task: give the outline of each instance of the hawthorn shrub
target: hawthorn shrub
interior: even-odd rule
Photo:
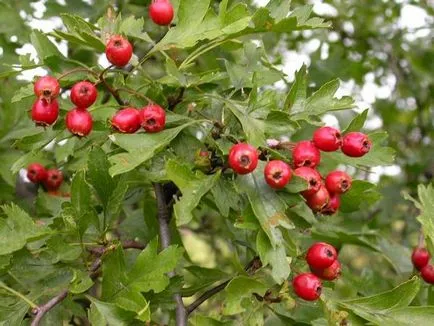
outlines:
[[[386,325],[431,324],[434,308],[415,299],[421,286],[420,278],[398,268],[403,259],[410,265],[410,255],[383,250],[390,241],[369,230],[350,228],[345,217],[375,204],[381,197],[374,184],[358,179],[359,171],[393,162],[394,150],[386,146],[386,132],[363,133],[368,111],[357,114],[342,131],[323,125],[321,118],[325,113],[355,108],[354,98],[335,96],[340,84],[337,78],[321,85],[310,82],[306,67],[301,67],[290,84],[281,70],[275,53],[269,55],[264,42],[273,42],[275,35],[331,27],[331,23],[312,15],[312,6],[290,7],[290,1],[271,0],[266,7],[254,9],[240,2],[181,1],[154,0],[141,16],[122,15],[111,7],[95,23],[72,13],[61,14],[64,28],[46,34],[34,29],[29,37],[39,56],[35,63],[26,56],[0,76],[9,79],[26,70],[43,66],[49,74],[23,86],[11,95],[10,104],[17,110],[32,112],[4,130],[5,138],[18,152],[10,155],[1,176],[15,186],[15,176],[24,168],[37,193],[30,204],[20,197],[2,197],[0,228],[0,321],[2,325],[188,325]],[[377,253],[400,276],[384,290],[368,296],[363,283],[339,255],[346,245],[357,245]],[[412,199],[421,211],[419,219],[424,229],[428,251],[433,249],[432,215],[434,211],[434,188],[419,186],[419,200]],[[412,260],[426,282],[432,282],[434,273],[422,238]],[[68,42],[68,55],[62,54],[52,40]],[[105,68],[97,63],[101,55],[111,63]],[[285,81],[287,91],[272,86],[277,81]]]

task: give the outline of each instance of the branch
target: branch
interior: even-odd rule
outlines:
[[[32,312],[35,316],[31,324],[31,326],[38,326],[42,319],[45,315],[48,312],[58,304],[62,302],[67,296],[68,294],[68,290],[64,290],[43,305],[37,307],[32,310]]]
[[[186,308],[187,314],[188,315],[189,315],[200,306],[200,305],[213,296],[224,290],[233,278],[230,279],[205,292],[202,295]],[[262,267],[262,264],[259,258],[259,257],[256,256],[246,265],[245,270],[247,272],[251,275],[255,273],[258,269]]]
[[[154,186],[155,195],[156,195],[158,213],[159,231],[160,238],[161,242],[161,246],[163,250],[170,246],[171,240],[169,225],[171,216],[169,211],[163,186],[159,183],[155,183]],[[173,297],[176,303],[176,326],[187,326],[187,316],[185,308],[183,303],[182,298],[180,293],[175,293]],[[169,277],[173,277],[176,273],[173,271],[168,273]]]

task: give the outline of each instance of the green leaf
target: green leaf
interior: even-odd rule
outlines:
[[[428,243],[429,249],[432,250],[434,249],[434,218],[433,220],[434,212],[434,188],[432,184],[428,185],[419,185],[417,190],[418,192],[419,201],[415,200],[408,195],[404,195],[405,199],[413,201],[416,206],[420,211],[420,215],[416,218],[422,224],[423,233]]]
[[[228,217],[231,208],[237,210],[240,199],[233,185],[233,183],[223,178],[219,178],[212,189],[211,189],[216,205],[220,212],[224,217]]]
[[[350,123],[347,128],[343,131],[343,134],[350,133],[348,132],[360,131],[363,127],[368,115],[369,109],[366,109],[361,113],[356,116]]]
[[[161,151],[183,130],[183,129],[201,121],[194,121],[175,128],[167,129],[161,132],[152,134],[135,134],[131,135],[119,134],[114,134],[109,137],[116,144],[127,151],[128,153],[115,154],[108,159],[112,164],[112,165],[109,171],[112,176],[128,172],[150,159],[157,153]]]
[[[341,203],[340,210],[345,213],[354,212],[368,206],[371,206],[381,199],[382,195],[378,192],[376,186],[366,181],[358,180],[354,180],[352,183],[351,189],[346,193],[342,195],[341,199]]]
[[[244,299],[249,300],[253,293],[257,293],[263,295],[267,289],[266,285],[258,280],[244,276],[240,276],[234,278],[227,286],[225,290],[226,294],[226,298],[223,310],[224,315],[234,315],[239,314],[245,311],[243,307],[242,303]]]
[[[258,232],[256,240],[256,246],[263,266],[270,265],[272,270],[271,274],[273,278],[277,284],[281,284],[288,278],[291,271],[290,266],[290,260],[287,259],[285,248],[282,244],[272,248],[270,241],[267,236],[264,232]]]
[[[389,312],[388,318],[384,318],[381,325],[388,326],[404,326],[413,325],[424,326],[428,326],[432,325],[433,320],[434,316],[434,306],[412,306],[404,308],[394,309]]]
[[[86,181],[85,171],[82,170],[77,172],[74,176],[72,180],[71,189],[71,202],[75,210],[79,216],[81,216],[86,213],[87,213],[90,208],[91,202],[91,197],[90,188]]]
[[[91,318],[93,321],[98,320],[99,323],[92,323],[95,325],[102,325],[101,321],[110,326],[126,326],[130,325],[134,318],[135,314],[127,311],[121,308],[114,304],[100,301],[90,296],[85,296],[92,302],[91,307],[91,313],[94,316]]]
[[[278,195],[278,194],[267,185],[264,179],[263,172],[265,163],[261,162],[253,173],[237,177],[237,183],[236,183],[240,193],[244,193],[248,199],[255,215],[259,222],[262,228],[269,238],[273,248],[282,243],[282,234],[278,227],[281,226],[288,229],[294,228],[294,226],[285,214],[286,206],[282,199]]]
[[[87,177],[90,183],[95,190],[104,207],[106,207],[109,201],[113,191],[115,187],[115,183],[109,174],[109,168],[110,166],[106,155],[104,151],[99,147],[95,147],[89,154],[88,161],[88,170]]]
[[[183,225],[189,223],[193,218],[192,212],[198,205],[202,197],[212,189],[217,181],[219,180],[221,172],[220,171],[212,175],[205,175],[199,171],[194,173],[185,165],[183,165],[174,160],[169,160],[166,164],[166,172],[168,179],[174,182],[179,188],[181,190],[182,196],[179,201],[178,200],[174,206],[174,212],[177,225]]]
[[[287,96],[284,105],[284,111],[290,112],[302,112],[305,106],[307,95],[307,77],[306,66],[304,65],[295,73],[295,79]]]
[[[12,103],[14,103],[22,101],[24,99],[35,96],[33,86],[31,83],[18,89],[15,93],[11,100]]]
[[[394,309],[406,307],[411,303],[419,291],[420,287],[420,282],[418,277],[414,277],[408,281],[403,283],[391,290],[375,295],[358,299],[346,300],[337,303],[344,308],[349,309],[357,315],[369,321],[376,323],[381,324],[388,319],[388,315]]]
[[[85,272],[81,270],[73,269],[73,277],[71,280],[70,286],[69,287],[69,291],[74,294],[80,294],[85,292],[91,288],[94,284],[94,283],[90,277],[88,272]]]
[[[330,153],[324,152],[321,154],[324,159],[330,159],[334,161],[339,164],[345,164],[358,167],[373,167],[383,165],[390,165],[394,163],[396,151],[389,147],[382,146],[382,144],[388,137],[387,132],[376,132],[368,135],[373,144],[369,153],[368,153],[362,157],[357,158],[353,157],[349,157],[340,152],[336,152]]]
[[[122,246],[118,245],[116,248],[104,257],[103,270],[102,293],[102,299],[104,300],[111,301],[120,291],[124,289],[128,283],[124,253]]]
[[[129,188],[126,177],[121,176],[117,179],[117,183],[110,197],[105,211],[108,217],[108,221],[112,221],[114,219],[118,218],[123,206],[125,196]]]
[[[6,217],[0,215],[0,255],[5,255],[19,250],[25,246],[27,242],[31,242],[49,234],[49,230],[45,227],[37,225],[34,222],[28,214],[15,204],[11,203],[12,204],[0,206]]]
[[[44,64],[57,71],[60,71],[59,64],[60,59],[61,61],[64,57],[55,45],[50,41],[46,35],[37,30],[33,30],[30,36],[31,43],[35,48],[39,58]]]
[[[119,31],[119,33],[136,38],[149,43],[153,43],[153,41],[146,32],[143,31],[144,23],[144,18],[135,19],[134,16],[130,16],[127,18],[122,20],[120,24]]]

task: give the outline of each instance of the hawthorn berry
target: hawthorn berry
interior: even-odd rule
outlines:
[[[44,99],[48,102],[55,98],[59,95],[60,91],[60,86],[59,81],[55,77],[49,76],[43,76],[45,77],[41,77],[35,82],[34,87],[34,92],[36,96],[40,99]]]
[[[321,212],[322,214],[327,215],[332,215],[336,213],[339,209],[340,205],[340,196],[337,194],[330,194],[330,198],[328,203],[323,209]]]
[[[294,291],[296,295],[303,299],[308,301],[312,301],[316,300],[320,297],[322,289],[322,283],[320,279],[315,275],[311,273],[303,273],[298,275],[294,278],[292,282]]]
[[[312,245],[308,250],[306,256],[306,260],[309,266],[315,269],[323,269],[328,267],[332,265],[337,258],[337,252],[335,248],[331,245],[327,243],[323,242],[317,242]]]
[[[411,258],[413,264],[416,269],[420,270],[427,265],[430,259],[430,255],[427,249],[422,247],[416,247],[413,251]]]
[[[57,100],[55,99],[48,101],[44,98],[40,98],[35,101],[32,107],[31,114],[32,119],[37,125],[46,126],[52,125],[57,120],[59,113],[59,106]]]
[[[166,116],[165,110],[157,104],[151,104],[141,109],[140,114],[141,125],[145,130],[146,132],[150,133],[154,133],[159,132],[165,128]]]
[[[313,274],[324,280],[332,281],[339,277],[341,272],[341,265],[338,259],[336,259],[329,267],[322,269],[318,269],[311,267],[310,268]]]
[[[325,185],[327,189],[330,193],[341,194],[346,192],[351,188],[352,182],[352,178],[346,173],[345,172],[336,170],[336,171],[331,172],[326,176],[325,181]]]
[[[292,175],[291,169],[290,169],[289,165],[284,162],[280,160],[274,160],[267,163],[264,170],[264,174],[265,180],[269,186],[275,189],[281,189],[285,187],[291,179]]]
[[[359,132],[350,132],[344,136],[341,148],[342,152],[346,155],[352,157],[359,157],[363,156],[369,152],[371,148],[372,143],[366,134]]]
[[[321,185],[320,189],[315,193],[312,195],[305,196],[307,205],[311,208],[313,212],[320,212],[324,210],[327,206],[329,203],[330,199],[330,195],[328,191],[325,187],[325,186]]]
[[[247,174],[255,170],[257,166],[258,162],[258,154],[256,148],[251,145],[244,143],[239,143],[232,146],[229,152],[229,156],[228,158],[230,167],[238,174]]]
[[[303,166],[307,167],[314,168],[319,165],[321,157],[320,152],[311,141],[299,141],[295,146],[292,152],[293,163],[295,168],[301,167]]]
[[[112,118],[111,123],[114,128],[123,133],[135,133],[140,127],[140,113],[138,109],[132,108],[126,108],[118,111]]]
[[[77,83],[72,87],[71,91],[70,98],[73,104],[75,104],[79,108],[87,108],[94,104],[97,98],[97,90],[94,84],[87,81],[82,81]]]
[[[46,178],[43,182],[43,184],[47,190],[48,191],[57,191],[60,187],[63,182],[63,174],[60,170],[56,169],[51,169],[47,170],[47,176]]]
[[[44,166],[38,163],[31,163],[27,168],[27,177],[31,182],[35,183],[39,183],[43,182],[46,178],[47,176],[47,172]]]
[[[296,169],[295,168],[294,173],[295,175],[302,178],[306,180],[308,186],[307,190],[306,190],[301,193],[305,196],[309,196],[314,194],[320,189],[321,185],[321,175],[315,170],[311,168],[307,167],[300,167]]]
[[[421,276],[424,280],[426,282],[430,284],[434,284],[434,266],[430,264],[429,264],[425,266],[419,271],[421,272]]]
[[[172,5],[169,0],[152,0],[152,2],[149,8],[149,15],[153,22],[159,25],[168,25],[172,22],[174,15],[174,9]]]
[[[321,127],[316,130],[313,135],[313,139],[312,140],[315,146],[319,149],[326,152],[330,152],[338,150],[342,144],[342,139],[340,131],[334,128],[330,127]]]
[[[66,114],[65,121],[67,129],[73,134],[81,137],[86,136],[92,131],[93,123],[92,117],[90,113],[86,110],[82,109],[74,108]]]
[[[109,62],[114,65],[118,67],[122,67],[128,64],[132,56],[133,48],[131,44],[128,40],[123,37],[119,35],[116,35],[111,37],[106,46],[106,56]]]

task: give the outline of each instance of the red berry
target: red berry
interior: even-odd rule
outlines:
[[[344,193],[350,189],[352,184],[352,178],[346,173],[342,171],[337,171],[337,170],[332,172],[327,175],[325,181],[325,185],[328,191],[331,193],[341,194]]]
[[[330,152],[338,150],[342,143],[342,139],[339,130],[331,127],[321,127],[316,130],[313,135],[313,142],[316,147],[321,150],[326,152]]]
[[[114,128],[123,133],[135,133],[140,127],[140,113],[138,109],[132,108],[126,108],[117,112],[112,118],[111,123]]]
[[[163,108],[156,104],[152,104],[145,107],[140,111],[140,115],[141,125],[145,130],[146,132],[150,133],[154,133],[159,132],[165,128],[166,114]]]
[[[149,8],[149,15],[153,22],[159,25],[168,25],[172,22],[174,15],[174,10],[172,4],[167,0],[153,0]]]
[[[296,276],[293,280],[292,285],[293,283],[294,292],[301,298],[308,301],[312,301],[316,300],[320,297],[322,289],[322,282],[318,277],[311,273],[303,273]]]
[[[257,166],[258,162],[258,154],[256,148],[248,144],[244,143],[239,143],[232,146],[229,152],[229,164],[232,169],[238,174],[247,174],[255,170]]]
[[[44,166],[38,163],[33,163],[28,166],[27,171],[27,177],[31,182],[35,183],[39,183],[43,182],[46,178],[47,176],[47,172]]]
[[[343,137],[343,142],[341,148],[342,152],[346,155],[352,157],[359,157],[363,156],[370,151],[372,144],[368,136],[362,133],[358,132],[350,132]]]
[[[76,105],[79,108],[87,108],[94,104],[96,100],[97,96],[97,90],[95,86],[91,83],[87,81],[82,81],[77,83],[72,87],[70,96],[72,103]]]
[[[335,194],[331,194],[330,197],[330,199],[327,205],[325,206],[321,212],[322,214],[327,215],[332,215],[336,213],[339,209],[340,205],[340,199],[339,195]]]
[[[37,97],[46,99],[49,102],[60,94],[60,85],[58,81],[55,77],[49,76],[43,76],[45,77],[41,77],[35,82],[34,87],[34,92]]]
[[[56,99],[49,101],[43,98],[37,99],[34,103],[32,107],[31,115],[32,119],[37,125],[46,126],[52,125],[57,120],[59,113],[59,107],[58,103]]]
[[[321,175],[315,170],[311,168],[307,167],[301,167],[294,170],[295,175],[304,179],[307,181],[308,186],[307,190],[306,190],[301,193],[305,196],[307,196],[315,194],[320,189],[321,185]]]
[[[87,110],[75,108],[66,114],[65,120],[67,129],[73,134],[81,137],[86,136],[91,132],[93,126],[93,122],[91,114]]]
[[[327,189],[322,185],[318,191],[312,195],[305,196],[307,205],[315,212],[320,212],[325,208],[326,208],[329,203],[330,199],[330,195]]]
[[[59,189],[63,181],[63,174],[60,170],[56,169],[51,169],[47,171],[47,176],[43,183],[45,187],[48,191],[55,191]]]
[[[116,36],[112,36],[106,46],[106,56],[109,62],[114,65],[118,67],[122,67],[126,65],[130,61],[133,52],[133,48],[130,42],[126,39],[121,36],[117,35]]]
[[[426,282],[430,284],[434,284],[434,266],[430,264],[427,265],[421,269],[421,275],[425,282]]]
[[[430,255],[427,249],[425,248],[420,247],[416,247],[413,252],[411,258],[413,264],[416,269],[420,270],[427,265],[430,259]]]
[[[265,180],[269,186],[275,189],[281,189],[285,187],[291,179],[292,175],[291,169],[290,169],[289,165],[284,162],[280,160],[274,160],[267,163],[264,170],[264,174]]]
[[[321,157],[320,152],[314,145],[311,141],[299,141],[295,146],[292,153],[293,163],[296,168],[304,166],[306,167],[315,168],[320,162]]]
[[[317,242],[312,245],[308,250],[306,256],[306,260],[310,267],[317,269],[323,269],[328,267],[332,265],[337,258],[337,252],[335,248],[331,245],[327,243],[323,242]]]
[[[330,266],[324,269],[316,269],[311,267],[311,270],[313,274],[324,280],[332,281],[339,277],[341,272],[341,266],[340,261],[336,259]]]

